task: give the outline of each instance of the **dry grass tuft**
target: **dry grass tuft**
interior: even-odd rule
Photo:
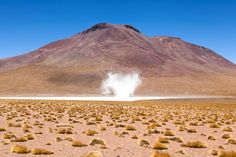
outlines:
[[[167,129],[164,133],[164,136],[175,136],[175,135],[174,131],[168,130]]]
[[[97,151],[99,150],[95,151],[94,151],[87,154],[82,157],[103,157],[102,153],[100,152],[102,151]]]
[[[223,131],[228,132],[233,132],[233,129],[231,127],[227,127],[223,129]]]
[[[220,151],[219,156],[220,157],[236,157],[236,151]]]
[[[184,131],[186,128],[182,126],[179,126],[178,129],[178,131]]]
[[[157,142],[154,143],[152,147],[154,149],[162,150],[167,149],[169,148],[164,144],[161,143],[157,141]]]
[[[34,148],[31,150],[32,154],[37,155],[46,155],[53,154],[55,153],[49,150],[38,148]]]
[[[190,133],[197,133],[197,130],[193,128],[189,129],[187,129],[187,132]]]
[[[34,140],[34,136],[31,134],[29,134],[25,136],[28,140]]]
[[[57,131],[58,134],[73,134],[73,132],[72,128],[58,128]]]
[[[73,140],[73,138],[71,137],[67,137],[63,139],[66,141],[72,142]]]
[[[59,142],[63,141],[64,140],[60,137],[56,137],[56,141]]]
[[[16,144],[11,147],[11,152],[19,154],[26,154],[30,152],[30,150],[27,150],[29,149],[25,146]]]
[[[168,138],[172,141],[173,141],[181,143],[183,142],[183,139],[180,137],[171,137],[173,138]]]
[[[88,136],[93,136],[98,133],[96,130],[88,130],[84,133]]]
[[[215,140],[217,139],[213,136],[208,136],[208,139],[211,140]]]
[[[143,139],[139,139],[138,142],[139,145],[142,146],[148,147],[149,146],[149,142],[147,140]]]
[[[220,125],[215,123],[211,124],[208,126],[211,128],[220,128]]]
[[[52,145],[52,143],[50,142],[48,142],[44,145]]]
[[[150,157],[171,157],[171,155],[169,155],[169,154],[164,152],[160,152],[156,151],[157,152],[153,152]]]
[[[213,155],[218,155],[218,151],[213,149],[214,150],[210,150],[210,154]]]
[[[89,145],[98,145],[96,144],[105,145],[106,144],[104,140],[99,138],[95,138],[97,139],[92,139],[92,140]]]
[[[106,127],[102,126],[99,126],[98,129],[100,131],[106,131],[107,130]]]
[[[71,145],[74,147],[86,147],[88,145],[80,141],[73,141]]]
[[[159,137],[158,140],[158,142],[163,143],[169,143],[169,142],[168,138],[163,137]]]
[[[176,153],[181,154],[183,154],[181,155],[185,154],[185,151],[181,149],[181,150],[176,151]]]
[[[16,138],[16,136],[12,134],[8,133],[4,133],[3,135],[3,139],[9,139]]]
[[[138,136],[136,135],[134,135],[130,138],[134,139],[138,139]]]
[[[232,136],[229,134],[223,134],[222,137],[224,139],[230,139]]]
[[[134,126],[128,125],[124,128],[129,131],[133,131],[137,130]]]
[[[236,139],[229,139],[228,142],[229,144],[233,144],[236,145]]]
[[[26,142],[28,140],[27,137],[21,137],[17,138],[14,140],[12,141],[17,142]]]
[[[6,131],[6,129],[4,128],[0,128],[0,132]]]
[[[200,141],[191,141],[193,142],[188,142],[184,144],[181,144],[182,147],[198,148],[206,148],[207,146],[208,145],[204,142]]]

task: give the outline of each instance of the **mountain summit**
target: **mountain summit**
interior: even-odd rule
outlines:
[[[179,38],[163,36],[149,37],[144,35],[137,29],[130,25],[121,25],[115,24],[99,23],[84,31],[69,38],[57,41],[44,46],[32,52],[19,56],[0,60],[0,94],[3,96],[10,96],[23,95],[27,96],[46,95],[54,95],[58,96],[63,95],[99,95],[101,82],[104,80],[109,72],[122,72],[126,73],[133,72],[138,72],[142,79],[142,84],[139,88],[137,94],[142,95],[236,95],[236,66],[232,63],[211,50],[207,48],[186,42]]]

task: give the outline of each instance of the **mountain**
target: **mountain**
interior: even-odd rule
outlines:
[[[100,87],[102,80],[104,80],[109,72],[122,72],[127,73],[135,71],[139,73],[142,80],[142,84],[137,91],[137,95],[232,95],[236,95],[236,65],[227,60],[211,50],[207,48],[189,43],[177,37],[160,36],[150,37],[146,36],[137,29],[129,25],[122,25],[103,23],[95,25],[88,29],[69,38],[53,42],[34,51],[23,55],[0,60],[0,96],[17,96],[22,95],[26,96],[45,95],[49,96],[54,95],[58,96],[63,95],[96,95],[100,94]]]

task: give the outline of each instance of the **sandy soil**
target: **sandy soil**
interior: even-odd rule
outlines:
[[[186,101],[182,100],[176,101],[143,101],[131,102],[75,101],[11,100],[0,100],[0,156],[3,157],[27,157],[36,156],[34,148],[44,149],[51,152],[46,152],[44,156],[57,157],[72,157],[77,156],[98,157],[102,156],[107,157],[149,157],[154,152],[167,152],[165,155],[175,157],[201,157],[212,156],[212,149],[218,156],[222,156],[223,152],[236,151],[236,100],[228,101],[224,100],[211,102],[205,101]],[[28,150],[23,154],[18,153],[15,145],[26,146]],[[93,145],[93,139],[100,139],[97,144]],[[97,152],[89,156],[88,153],[98,150]],[[38,151],[39,154],[44,151]]]

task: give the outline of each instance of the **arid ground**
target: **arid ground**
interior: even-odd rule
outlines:
[[[0,100],[0,157],[28,157],[40,155],[55,157],[138,157],[211,157],[215,156],[226,157],[236,157],[236,100],[231,99],[211,100],[165,100],[126,102],[76,101],[10,100]]]

